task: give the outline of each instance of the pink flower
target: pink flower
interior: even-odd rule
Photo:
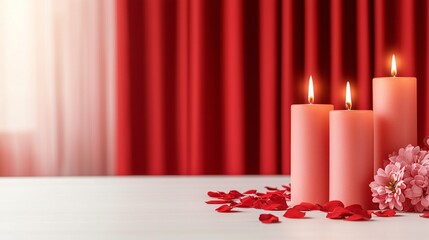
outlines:
[[[403,191],[406,187],[405,183],[403,179],[404,175],[404,169],[399,162],[395,163],[391,163],[386,166],[385,169],[378,169],[377,173],[374,177],[374,181],[370,183],[371,190],[372,192],[373,202],[379,204],[379,208],[382,209],[388,207],[391,209],[395,208],[402,211],[403,207],[402,203],[405,201],[405,197]]]
[[[429,165],[429,156],[426,151],[422,151],[419,146],[415,147],[411,145],[409,145],[404,148],[399,149],[398,153],[394,153],[389,156],[389,159],[390,163],[395,163],[397,162],[401,164],[401,167],[405,167],[410,166],[414,163],[419,163],[423,165]]]
[[[415,163],[410,166],[410,176],[404,180],[408,188],[405,191],[405,196],[411,200],[411,205],[413,205],[416,212],[421,212],[426,209],[429,209],[429,201],[428,188],[429,182],[428,175],[429,171],[427,166],[424,166],[419,163]]]

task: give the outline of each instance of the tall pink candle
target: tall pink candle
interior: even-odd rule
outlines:
[[[348,110],[330,111],[330,192],[329,196],[330,200],[341,200],[345,205],[360,204],[365,208],[369,209],[372,205],[371,201],[372,199],[369,185],[373,177],[373,112],[370,110],[351,110],[351,98],[349,88],[349,83],[347,83],[347,104]]]
[[[378,168],[383,167],[383,162],[388,159],[388,155],[410,144],[417,145],[417,80],[413,77],[395,77],[397,72],[395,59],[393,54],[392,61],[392,77],[381,77],[373,79],[373,100],[374,122],[374,174]]]
[[[296,104],[291,106],[291,183],[292,187],[291,200],[291,204],[298,204],[304,202],[318,203],[322,204],[328,201],[329,197],[329,112],[334,109],[332,104],[312,104],[314,99],[313,86],[311,77],[310,76],[309,87],[309,104]]]

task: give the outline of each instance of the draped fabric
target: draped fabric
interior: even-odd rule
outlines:
[[[307,78],[312,75],[315,82],[315,103],[333,103],[336,109],[344,109],[345,83],[351,81],[354,109],[372,109],[372,77],[377,76],[390,76],[390,59],[392,54],[396,54],[398,65],[398,76],[417,76],[418,82],[419,114],[418,118],[419,140],[429,134],[428,86],[426,79],[429,75],[429,5],[426,1],[374,0],[203,0],[157,0],[127,1],[117,0],[117,74],[118,119],[117,124],[117,174],[277,174],[290,172],[290,105],[296,103],[306,103]]]
[[[113,174],[115,170],[115,132],[114,128],[115,108],[115,4],[114,0],[0,0],[0,175],[12,176],[33,175],[100,175]]]

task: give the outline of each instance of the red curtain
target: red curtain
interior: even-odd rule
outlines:
[[[344,90],[346,81],[351,81],[353,92],[353,106],[357,109],[371,109],[371,84],[373,76],[389,76],[391,54],[396,53],[399,76],[416,76],[418,80],[419,118],[419,139],[429,134],[429,125],[425,124],[429,116],[427,75],[429,77],[429,5],[426,1],[374,0],[318,0],[117,0],[117,91],[118,96],[117,143],[117,174],[286,174],[290,172],[290,105],[294,103],[306,103],[307,78],[312,74],[315,81],[315,103],[333,103],[336,109],[344,109]]]

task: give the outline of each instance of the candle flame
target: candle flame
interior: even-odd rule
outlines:
[[[314,95],[313,80],[311,74],[309,78],[308,93],[308,101],[311,105],[314,101]]]
[[[392,58],[391,70],[391,74],[394,78],[397,74],[397,72],[396,61],[395,56],[393,53]]]
[[[346,89],[346,103],[345,103],[347,110],[350,110],[352,106],[351,93],[350,88],[350,84],[351,83],[347,82]]]

